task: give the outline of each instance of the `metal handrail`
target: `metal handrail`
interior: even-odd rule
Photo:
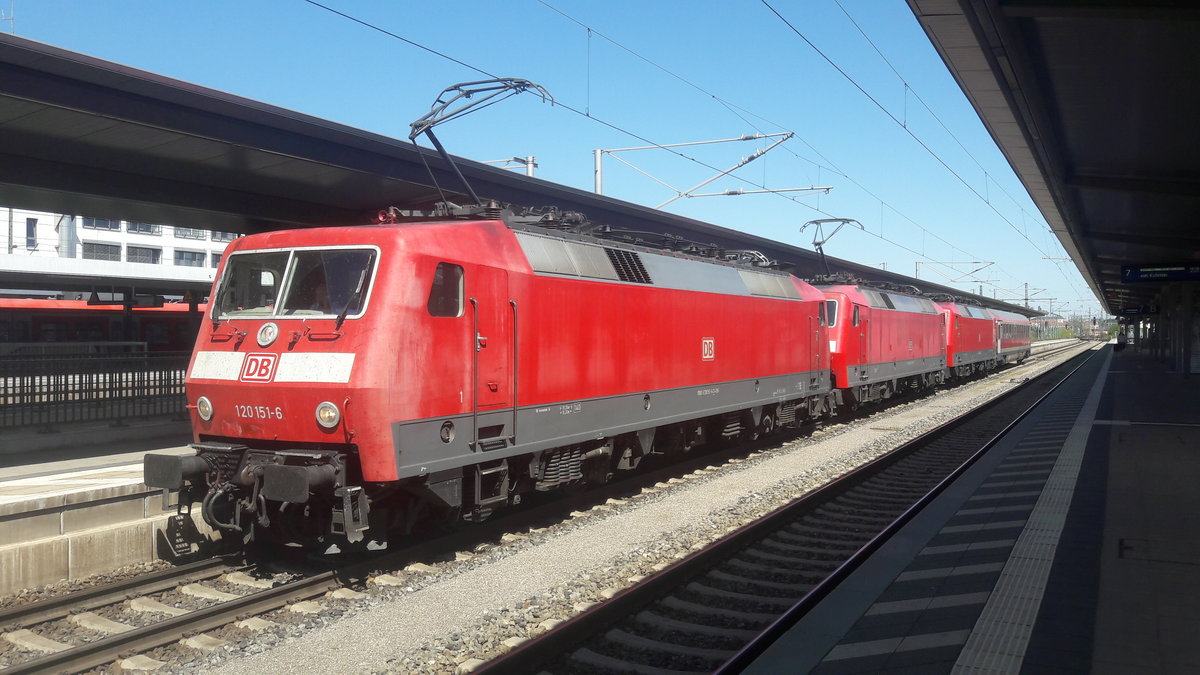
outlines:
[[[107,420],[119,423],[126,419],[160,415],[180,415],[185,411],[184,378],[190,354],[186,352],[142,352],[138,353],[99,354],[0,358],[0,430],[34,426],[45,431],[58,424],[88,421]]]

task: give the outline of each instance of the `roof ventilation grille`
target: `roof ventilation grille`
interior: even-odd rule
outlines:
[[[651,284],[652,282],[637,253],[633,251],[619,249],[605,248],[606,254],[616,270],[620,280],[634,283]]]

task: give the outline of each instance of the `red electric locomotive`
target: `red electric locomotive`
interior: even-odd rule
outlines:
[[[945,376],[945,321],[930,299],[859,285],[820,286],[826,298],[830,320],[829,334],[834,386],[845,391],[846,402],[852,406],[885,399],[904,391],[929,387],[941,383]]]
[[[980,372],[995,369],[1002,361],[998,356],[996,337],[996,322],[989,310],[953,300],[934,302],[945,318],[947,330],[946,364],[953,377],[967,377]]]
[[[579,482],[603,482],[615,471],[633,469],[646,454],[681,452],[713,438],[768,432],[781,425],[827,413],[833,409],[824,296],[810,285],[772,269],[684,255],[492,220],[411,223],[264,233],[235,240],[226,252],[186,380],[197,454],[186,458],[147,455],[145,469],[147,485],[182,489],[181,501],[202,500],[204,520],[217,529],[244,535],[264,529],[310,544],[329,535],[377,539],[431,517],[480,517],[531,492]]]

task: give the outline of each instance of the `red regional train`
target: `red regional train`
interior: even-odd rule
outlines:
[[[766,433],[835,412],[839,405],[877,400],[959,374],[947,361],[947,320],[979,313],[992,323],[990,365],[1029,351],[1028,321],[951,303],[940,307],[926,298],[846,284],[820,289],[776,269],[643,247],[502,220],[443,221],[274,232],[238,238],[226,253],[185,381],[197,453],[187,457],[146,455],[145,482],[166,489],[181,489],[180,504],[202,501],[202,516],[215,529],[243,538],[262,532],[301,543],[374,540],[434,518],[478,519],[531,493],[576,483],[602,483],[616,472],[634,469],[649,454],[677,454],[713,440]]]
[[[123,342],[143,342],[148,351],[191,351],[194,345],[199,323],[197,319],[207,309],[203,303],[198,306],[198,314],[192,315],[187,304],[170,303],[160,307],[133,307],[127,314],[123,305],[97,305],[82,301],[46,299],[20,299],[0,298],[0,355],[39,352],[28,348],[48,345],[87,344],[100,348],[104,343]]]

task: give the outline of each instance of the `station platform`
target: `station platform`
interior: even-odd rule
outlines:
[[[170,416],[157,416],[129,422],[120,426],[113,426],[106,422],[68,424],[50,433],[28,428],[4,431],[0,447],[0,501],[5,496],[4,485],[11,481],[83,470],[102,469],[123,464],[138,463],[140,472],[141,457],[145,452],[185,445],[191,440],[190,422]]]
[[[185,421],[152,418],[114,429],[105,425],[77,425],[52,434],[40,434],[35,431],[5,433],[0,449],[0,594],[109,571],[133,563],[158,560],[173,510],[162,508],[162,493],[142,485],[142,456],[148,451],[189,454],[190,429]]]
[[[840,673],[1187,673],[1200,672],[1200,497],[1200,377],[1187,378],[1137,350],[1105,347],[998,444],[996,451],[981,459],[809,614],[759,656],[744,672],[760,674],[785,672]]]

